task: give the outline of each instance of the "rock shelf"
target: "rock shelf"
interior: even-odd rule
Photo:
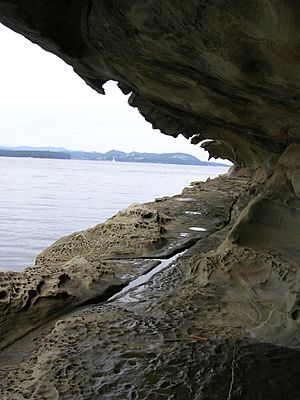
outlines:
[[[182,229],[192,225],[209,226],[206,232],[189,231],[195,240],[180,256],[170,256],[169,265],[140,285],[130,287],[122,293],[122,287],[157,266],[159,255],[151,246],[146,235],[141,257],[128,256],[128,247],[124,249],[125,258],[121,258],[118,246],[117,259],[103,255],[110,277],[123,280],[115,296],[99,297],[92,291],[94,300],[78,302],[61,306],[61,315],[57,317],[55,301],[50,320],[48,314],[44,321],[40,312],[40,327],[32,329],[1,352],[1,396],[6,399],[69,399],[74,398],[83,399],[166,398],[226,398],[230,393],[237,398],[277,398],[284,393],[291,397],[299,387],[297,368],[299,361],[299,332],[294,291],[298,274],[295,268],[281,265],[276,256],[241,246],[228,240],[241,210],[251,203],[255,191],[249,179],[221,177],[205,183],[199,183],[183,191],[182,196],[193,199],[187,205],[172,197],[141,206],[134,205],[120,214],[132,215],[144,215],[145,210],[154,215],[164,215],[163,243],[160,250],[161,255],[187,240],[179,235]],[[78,265],[78,277],[87,275],[99,286],[103,278],[95,269],[85,270]],[[55,265],[37,267],[37,275],[44,269],[67,271],[71,261],[63,260],[60,266],[55,258]],[[32,317],[20,310],[24,317],[19,329],[30,324]],[[49,248],[51,253],[53,248],[73,238],[62,239]],[[79,256],[73,249],[70,255],[73,265]],[[20,282],[28,275],[27,271],[18,274]],[[253,384],[261,381],[261,386],[255,390]],[[285,368],[284,377],[278,363]],[[268,380],[272,380],[271,388],[267,384]],[[98,263],[102,256],[98,253]],[[18,321],[13,328],[18,329]],[[47,255],[47,248],[42,255]]]
[[[234,164],[229,176],[202,183],[195,182],[180,195],[123,210],[105,223],[61,239],[37,256],[36,265],[20,273],[0,274],[0,341],[1,397],[6,400],[41,399],[139,399],[294,400],[299,397],[300,245],[300,116],[299,5],[297,1],[253,0],[237,1],[215,0],[200,1],[78,0],[61,1],[5,0],[0,3],[0,21],[67,62],[86,83],[100,94],[105,94],[103,84],[113,79],[145,119],[163,133],[175,137],[181,134],[196,145],[200,144],[213,157],[228,159]],[[146,282],[121,296],[121,289],[157,266],[158,260],[174,257],[174,262]],[[117,294],[113,301],[105,301]]]

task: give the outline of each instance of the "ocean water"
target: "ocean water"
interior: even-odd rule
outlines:
[[[19,271],[34,263],[34,259],[39,252],[61,237],[70,233],[88,228],[102,222],[130,204],[151,201],[158,197],[177,194],[192,181],[199,180],[205,180],[209,177],[214,177],[227,171],[227,167],[207,167],[176,165],[125,163],[76,160],[56,160],[0,157],[0,271]]]

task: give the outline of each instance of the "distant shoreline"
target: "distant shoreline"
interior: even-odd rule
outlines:
[[[126,153],[118,150],[114,150],[104,153],[93,152],[75,151],[64,149],[64,151],[54,151],[47,148],[45,150],[30,148],[23,149],[13,148],[0,148],[0,157],[20,157],[29,158],[52,159],[78,160],[105,161],[139,163],[167,164],[182,165],[208,166],[229,167],[229,165],[220,163],[206,161],[202,161],[191,155],[184,153],[164,153],[160,154],[154,153],[146,153],[134,152]]]
[[[0,149],[0,157],[11,157],[28,158],[32,158],[53,159],[71,159],[71,157],[68,153],[60,152],[42,151],[20,150],[12,150]]]

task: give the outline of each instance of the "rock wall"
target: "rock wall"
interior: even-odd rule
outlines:
[[[199,399],[294,399],[298,397],[300,290],[299,260],[300,252],[300,163],[299,104],[300,100],[299,37],[299,3],[293,0],[211,0],[167,1],[109,0],[69,0],[65,2],[42,0],[7,0],[0,3],[0,21],[69,63],[88,85],[104,95],[103,83],[111,79],[117,81],[124,94],[131,94],[128,103],[165,134],[175,136],[181,133],[194,144],[200,144],[214,157],[227,158],[235,164],[231,175],[186,189],[180,197],[160,199],[152,205],[136,206],[119,214],[104,224],[62,239],[38,256],[35,266],[21,274],[2,274],[0,290],[2,347],[3,383],[0,389],[5,399],[91,399],[158,398]],[[153,280],[108,303],[102,303],[134,278],[161,263],[168,256],[172,266]],[[32,348],[32,354],[19,354],[16,349]],[[101,304],[79,308],[94,302]],[[179,260],[172,259],[179,252]]]

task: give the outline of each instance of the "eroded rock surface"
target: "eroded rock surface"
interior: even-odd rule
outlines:
[[[94,228],[72,234],[61,239],[37,256],[36,265],[28,268],[22,273],[0,273],[0,348],[5,347],[34,328],[59,315],[79,305],[110,297],[114,292],[129,282],[132,278],[148,269],[157,262],[149,260],[140,265],[137,260],[134,266],[130,261],[117,262],[119,260],[105,259],[109,256],[117,258],[135,257],[144,256],[164,239],[165,225],[168,218],[149,206],[134,205],[124,210],[103,224],[98,225]]]
[[[298,369],[300,364],[298,311],[299,271],[292,263],[273,253],[235,243],[231,238],[231,233],[240,223],[241,211],[250,206],[260,187],[240,178],[220,178],[206,183],[197,183],[183,191],[181,196],[161,199],[147,206],[159,213],[163,209],[168,221],[164,235],[168,238],[161,250],[173,254],[172,249],[188,249],[165,269],[150,280],[109,301],[77,308],[33,334],[25,337],[3,351],[0,357],[2,377],[1,395],[7,399],[117,399],[229,399],[294,399],[299,389]],[[27,348],[29,352],[13,357],[14,350]],[[207,227],[206,231],[190,231],[190,226]],[[123,267],[125,272],[131,262],[127,259]],[[191,247],[186,245],[189,239],[193,239]],[[190,234],[190,238],[181,233]]]
[[[67,236],[59,240],[36,257],[36,265],[45,268],[49,266],[63,263],[78,255],[83,256],[88,255],[106,257],[115,257],[135,254],[136,257],[142,257],[148,255],[159,247],[161,242],[164,238],[164,234],[166,230],[165,226],[169,219],[151,207],[143,206],[137,204],[119,212],[117,215],[107,220],[104,224],[100,224],[95,227],[82,232],[78,232]]]
[[[171,198],[159,199],[155,202],[144,205],[135,204],[122,211],[104,223],[93,228],[66,236],[56,242],[37,256],[35,265],[26,269],[23,273],[0,273],[0,313],[0,347],[2,348],[12,343],[33,329],[54,318],[81,305],[107,299],[131,280],[156,265],[161,257],[166,258],[190,246],[200,237],[207,236],[207,231],[212,232],[228,222],[230,215],[230,206],[238,194],[227,185],[229,192],[211,182],[209,190],[199,182],[182,194]],[[202,230],[194,231],[188,229],[194,225],[196,219]],[[215,199],[214,210],[205,198],[210,199],[213,194]],[[223,200],[226,193],[227,199]]]
[[[1,355],[2,374],[1,393],[5,399],[163,399],[295,399],[299,397],[299,336],[300,162],[299,106],[300,102],[299,35],[299,3],[291,0],[200,1],[72,0],[66,2],[7,0],[0,3],[0,21],[69,63],[85,82],[100,93],[104,93],[103,84],[110,79],[117,81],[123,93],[130,94],[129,103],[165,134],[176,136],[181,133],[193,143],[202,145],[212,156],[230,159],[235,164],[231,176],[188,188],[177,198],[164,198],[154,203],[124,211],[103,225],[65,237],[38,256],[36,265],[21,274],[3,274],[0,293],[2,345],[12,344]],[[101,300],[112,287],[121,287],[165,258],[187,249],[157,276],[104,304],[77,308],[81,305]],[[44,322],[48,324],[15,342],[23,334]],[[36,311],[43,309],[39,322]],[[54,325],[59,313],[62,320]]]

